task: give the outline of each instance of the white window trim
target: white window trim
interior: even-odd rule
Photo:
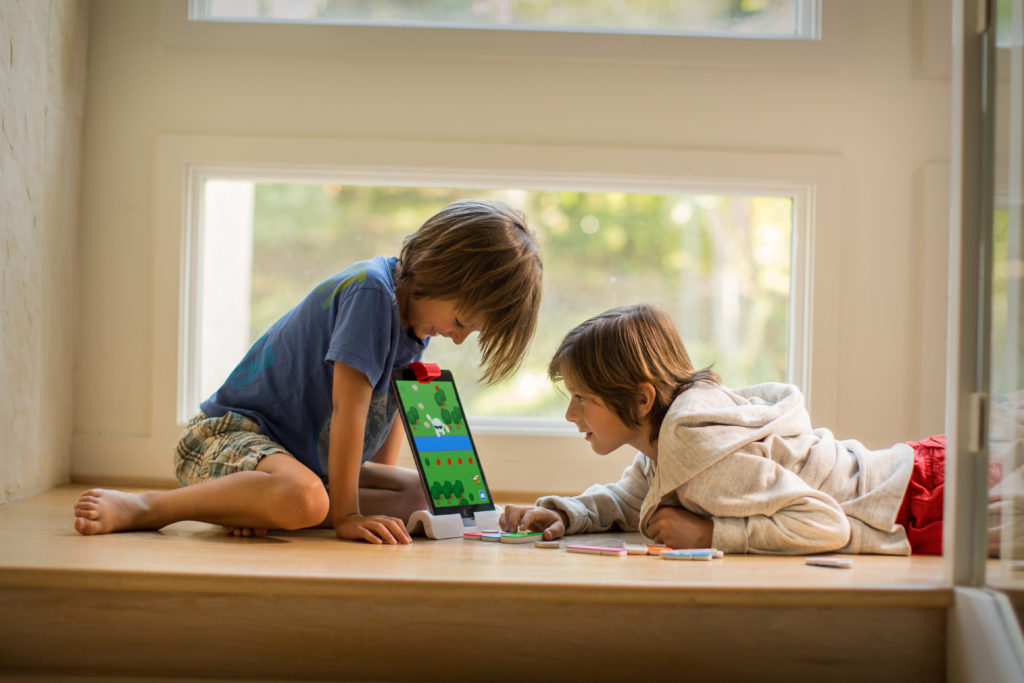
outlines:
[[[312,25],[188,20],[188,0],[162,0],[161,34],[163,42],[170,46],[302,50],[324,50],[358,55],[413,54],[423,57],[490,59],[561,59],[597,62],[615,62],[722,65],[760,69],[833,70],[845,64],[848,53],[849,0],[822,0],[822,11],[805,13],[801,20],[818,27],[819,40],[742,37],[725,38],[687,35],[467,28],[435,28],[359,25]]]
[[[794,217],[793,290],[804,292],[792,302],[791,378],[805,391],[815,423],[835,423],[838,413],[839,295],[843,183],[843,162],[837,155],[760,153],[679,149],[621,148],[293,138],[258,138],[223,136],[161,136],[158,141],[152,314],[150,454],[157,459],[173,449],[183,424],[179,417],[185,366],[194,350],[186,336],[188,315],[194,315],[191,285],[182,275],[196,245],[187,228],[197,209],[187,189],[197,173],[214,172],[221,177],[247,177],[255,170],[277,178],[309,179],[338,176],[339,169],[360,173],[367,182],[394,182],[402,176],[428,184],[440,184],[440,177],[475,186],[491,183],[536,185],[575,177],[579,189],[619,188],[721,191],[722,186],[794,196],[798,209]],[[537,486],[528,473],[546,470],[549,490],[573,490],[595,480],[615,481],[632,452],[595,459],[584,440],[565,438],[556,423],[506,425],[503,435],[490,433],[486,424],[473,421],[479,447],[488,453],[488,477],[505,482],[502,489],[529,491]]]

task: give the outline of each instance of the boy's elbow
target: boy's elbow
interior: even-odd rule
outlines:
[[[826,524],[820,525],[819,532],[816,536],[811,552],[833,552],[843,548],[849,544],[851,533],[851,525],[849,519],[843,514],[834,515]]]
[[[777,538],[775,547],[765,539],[760,543],[755,541],[751,544],[754,548],[763,546],[766,552],[795,555],[833,552],[841,549],[848,545],[851,533],[851,526],[848,518],[843,514],[839,513],[792,519],[779,527],[783,535]]]

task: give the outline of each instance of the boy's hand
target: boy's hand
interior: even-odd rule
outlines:
[[[712,546],[713,528],[713,521],[703,518],[680,507],[663,506],[657,509],[651,516],[646,529],[648,535],[657,542],[675,548],[708,548]]]
[[[543,538],[548,541],[563,537],[568,521],[562,512],[534,506],[524,506],[506,505],[499,519],[499,526],[503,531],[510,532],[530,530],[535,531],[543,531]]]
[[[375,544],[410,544],[412,540],[402,520],[384,515],[372,515],[350,514],[334,526],[338,538],[353,540],[362,540]]]

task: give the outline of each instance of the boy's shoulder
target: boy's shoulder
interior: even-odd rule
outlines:
[[[371,285],[382,284],[393,290],[395,265],[398,258],[378,256],[370,259],[355,262],[329,279],[328,282],[347,284],[370,283]]]
[[[394,265],[397,259],[385,257],[376,257],[368,260],[356,262],[323,282],[313,292],[314,298],[322,298],[321,305],[326,309],[340,295],[353,293],[365,289],[372,289],[384,292],[394,297]]]

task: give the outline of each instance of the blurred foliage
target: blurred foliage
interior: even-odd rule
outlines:
[[[525,212],[538,237],[545,270],[540,325],[529,355],[515,378],[487,388],[477,384],[479,356],[474,337],[458,347],[444,338],[433,339],[425,358],[452,370],[459,379],[463,401],[470,415],[562,417],[565,399],[546,381],[546,363],[569,327],[614,306],[645,301],[661,307],[673,317],[696,365],[714,364],[726,383],[734,386],[786,378],[792,211],[791,198],[705,195],[665,195],[588,192],[345,186],[292,183],[259,183],[255,187],[251,336],[253,340],[320,282],[355,261],[379,255],[397,255],[403,237],[453,200],[469,197],[500,199]]]
[[[998,208],[994,211],[991,310],[991,361],[990,386],[992,391],[1001,394],[1011,394],[1024,388],[1024,353],[1021,348],[1024,337],[1024,321],[1021,316],[1020,303],[1024,294],[1024,259],[1019,252],[1021,248],[1020,225],[1015,228],[1017,235],[1011,240],[1010,211]]]
[[[1004,46],[1011,46],[1014,44],[1013,27],[1013,4],[1014,0],[997,0],[995,18],[997,45]]]

